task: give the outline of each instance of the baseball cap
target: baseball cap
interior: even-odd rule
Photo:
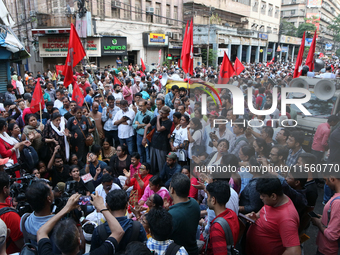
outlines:
[[[6,158],[1,158],[0,161],[0,165],[4,165],[8,162],[9,158],[8,157]]]
[[[65,187],[65,183],[63,182],[58,182],[56,186],[56,187],[58,190],[59,191],[62,193],[64,193]]]
[[[5,223],[1,218],[0,220],[0,246],[2,246],[6,243],[7,235],[7,227]]]
[[[170,108],[167,106],[163,106],[160,111],[160,112],[165,113],[166,113],[166,114],[170,112]]]
[[[218,112],[214,111],[211,112],[207,115],[213,115],[217,117],[219,116]]]
[[[169,152],[167,156],[165,157],[172,159],[177,159],[177,156],[175,152]]]

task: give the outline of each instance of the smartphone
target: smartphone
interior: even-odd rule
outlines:
[[[309,212],[308,211],[308,215],[313,218],[320,218],[320,216],[318,215],[313,211]]]
[[[79,199],[78,204],[81,205],[91,205],[91,196],[81,196]]]
[[[239,213],[238,216],[252,223],[254,223],[256,222],[252,219],[241,213]]]

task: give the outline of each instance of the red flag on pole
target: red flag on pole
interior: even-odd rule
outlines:
[[[267,67],[272,64],[274,63],[275,57],[275,55],[270,62],[267,62],[266,67]]]
[[[241,62],[238,58],[237,56],[234,64],[234,69],[236,74],[239,75],[245,68]]]
[[[117,84],[121,85],[121,83],[117,77],[115,75],[114,78],[114,85]]]
[[[146,69],[146,67],[141,57],[141,63],[142,71],[144,72]]]
[[[55,66],[56,70],[56,75],[59,75],[59,71],[62,71],[62,75],[63,73],[63,69],[64,71],[65,65],[57,65]]]
[[[312,72],[313,72],[314,68],[314,63],[315,61],[314,56],[316,43],[317,31],[316,29],[314,35],[314,36],[310,47],[308,55],[307,54],[306,64],[309,68],[309,71]]]
[[[78,35],[75,27],[71,22],[71,28],[69,41],[68,48],[68,54],[66,60],[64,69],[63,74],[65,76],[64,81],[64,86],[66,87],[73,82],[73,67],[75,67],[86,55],[85,51]]]
[[[31,102],[30,107],[30,109],[32,113],[36,113],[40,108],[39,104],[41,103],[41,108],[42,110],[45,106],[44,100],[40,83],[40,80],[36,85],[34,91]]]
[[[304,32],[300,48],[299,49],[298,55],[297,58],[295,67],[294,72],[293,78],[296,78],[300,76],[302,72],[302,63],[304,50],[305,44],[305,32]]]
[[[78,107],[79,106],[83,106],[84,101],[84,97],[80,89],[78,84],[76,82],[73,89],[72,98],[72,100],[76,102],[77,102]]]
[[[221,66],[218,82],[218,84],[225,84],[229,81],[230,77],[231,77],[234,75],[235,71],[225,51],[224,50],[224,55]]]
[[[193,21],[191,18],[191,22],[188,34],[188,46],[187,46],[189,50],[188,55],[188,73],[189,71],[190,75],[193,75]]]
[[[187,21],[186,27],[184,33],[183,41],[182,46],[181,56],[182,64],[183,65],[184,63],[184,58],[186,54],[185,50],[186,51],[187,36],[188,32],[188,25],[189,21]],[[187,73],[187,68],[183,66],[182,67],[184,71],[186,72],[184,73]],[[184,68],[185,68],[186,68],[185,71]]]

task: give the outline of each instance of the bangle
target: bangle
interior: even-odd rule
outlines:
[[[107,211],[110,210],[106,208],[101,210],[100,211],[101,214],[103,211]]]

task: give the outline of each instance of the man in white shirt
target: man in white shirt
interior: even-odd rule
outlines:
[[[115,100],[121,100],[123,99],[123,95],[121,91],[121,86],[119,84],[115,84],[114,87],[114,92],[111,94],[114,96]]]
[[[335,79],[336,78],[335,74],[332,73],[332,69],[331,66],[327,66],[326,69],[326,73],[319,75],[323,78],[331,79]]]
[[[95,191],[98,192],[98,195],[103,197],[104,201],[106,201],[106,197],[109,192],[113,190],[120,189],[120,187],[115,183],[113,183],[113,177],[109,174],[104,174],[102,177],[101,182],[103,183],[96,187]]]
[[[125,100],[121,100],[120,105],[121,110],[118,111],[113,120],[113,124],[117,126],[118,126],[118,136],[121,145],[125,143],[128,147],[128,150],[130,155],[137,150],[134,149],[135,145],[134,140],[134,130],[132,126],[132,123],[135,117],[135,112],[128,107],[128,102]]]

